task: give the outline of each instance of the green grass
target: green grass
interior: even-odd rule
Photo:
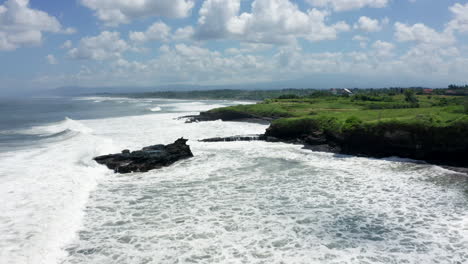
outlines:
[[[236,111],[264,117],[277,118],[272,124],[293,134],[309,130],[313,127],[340,132],[344,130],[360,127],[370,127],[378,125],[392,123],[402,125],[409,125],[431,127],[445,127],[460,123],[468,123],[468,119],[466,111],[466,98],[458,96],[431,96],[421,95],[417,96],[418,105],[407,103],[403,95],[396,95],[371,98],[367,100],[358,100],[354,97],[326,96],[315,98],[281,99],[268,99],[260,103],[249,105],[241,105],[215,109],[210,111]],[[377,104],[379,108],[375,109]]]

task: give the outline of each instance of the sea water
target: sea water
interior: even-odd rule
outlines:
[[[396,158],[380,159],[361,158],[305,150],[299,145],[259,142],[231,142],[205,143],[196,141],[205,138],[263,133],[267,126],[262,124],[217,121],[196,123],[186,123],[178,117],[217,107],[242,103],[238,102],[87,97],[36,99],[0,102],[0,263],[234,263],[466,263],[468,259],[468,177],[435,166]],[[180,161],[169,167],[144,173],[118,175],[91,160],[98,155],[119,152],[123,149],[136,150],[149,145],[170,143],[181,137],[187,138],[195,157]]]

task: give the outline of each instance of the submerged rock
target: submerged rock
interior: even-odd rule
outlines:
[[[263,135],[242,135],[240,136],[220,137],[210,138],[199,140],[201,142],[224,142],[243,141],[265,141],[266,139],[267,138]]]
[[[186,143],[188,140],[181,138],[171,144],[165,145],[155,145],[146,147],[141,150],[131,152],[128,150],[124,150],[119,154],[113,154],[96,157],[93,159],[100,164],[106,165],[108,168],[113,170],[117,173],[146,172],[150,170],[157,169],[170,165],[179,160],[194,157],[189,147]]]

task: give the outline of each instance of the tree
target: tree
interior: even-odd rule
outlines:
[[[407,89],[404,93],[405,97],[405,101],[412,104],[418,104],[418,100],[416,96],[415,95],[414,91],[412,90]]]
[[[468,114],[468,99],[465,99],[464,104],[464,113],[467,114]]]

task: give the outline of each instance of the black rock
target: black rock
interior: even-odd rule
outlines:
[[[273,118],[256,116],[248,113],[227,110],[225,111],[212,111],[202,112],[198,115],[194,115],[179,117],[182,119],[186,119],[186,123],[210,121],[220,120],[225,121],[237,121],[257,123],[265,124],[269,124],[269,123],[276,118]]]
[[[266,139],[264,135],[244,135],[240,136],[220,137],[210,138],[199,140],[201,142],[224,142],[243,141],[265,141]]]
[[[129,150],[124,150],[119,154],[113,154],[96,157],[93,159],[100,164],[106,165],[108,168],[113,170],[117,173],[146,172],[150,170],[157,169],[170,165],[179,160],[193,157],[190,147],[186,144],[187,140],[182,138],[180,138],[173,143],[168,145],[156,145],[143,148],[142,150],[130,152]]]

